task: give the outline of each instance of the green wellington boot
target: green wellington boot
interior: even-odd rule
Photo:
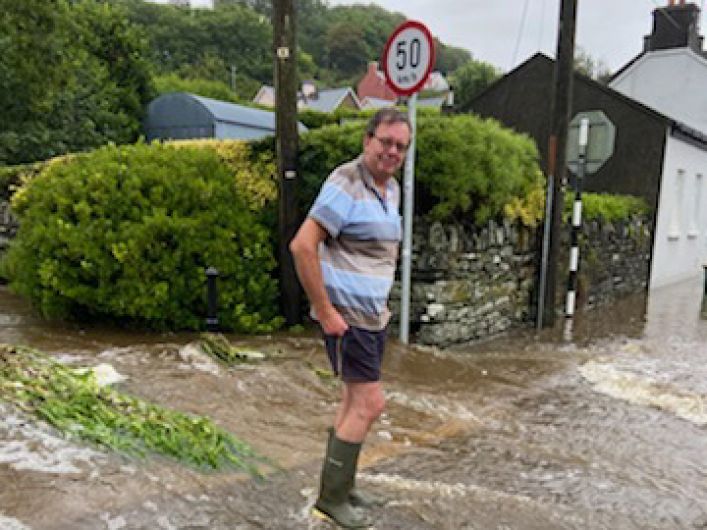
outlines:
[[[351,478],[349,489],[348,499],[351,505],[356,507],[367,508],[381,506],[385,504],[385,500],[383,498],[372,495],[366,491],[356,487],[355,483],[356,477],[356,472],[360,450],[358,451],[354,463],[354,472]],[[328,428],[329,438],[329,444],[336,430],[333,427]]]
[[[352,443],[343,441],[332,435],[327,446],[327,453],[322,468],[320,490],[319,496],[314,506],[315,512],[325,516],[344,528],[353,529],[368,528],[372,523],[356,508],[351,505],[348,498],[348,494],[355,468],[356,460],[361,447],[361,443]]]

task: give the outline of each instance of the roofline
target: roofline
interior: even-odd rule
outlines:
[[[657,50],[645,51],[642,52],[636,56],[609,78],[608,82],[612,82],[635,64],[640,59],[643,57],[681,53],[686,51],[693,56],[697,60],[707,65],[707,56],[704,54],[698,53],[694,50],[688,47],[678,47],[674,48],[669,48]]]
[[[616,98],[629,106],[663,121],[670,129],[672,135],[688,140],[701,146],[707,147],[707,134],[692,128],[687,125],[619,92],[606,85],[602,84],[587,76],[576,71],[573,71],[573,80],[581,82],[587,85],[592,86],[610,96]],[[538,56],[554,63],[553,59],[542,53],[538,52],[490,85],[473,99],[470,104],[471,105],[489,91],[501,83],[507,81],[508,78],[517,71],[525,67]]]
[[[648,52],[644,51],[638,54],[613,74],[610,77],[607,81],[607,83],[613,82],[617,77],[621,75],[642,57]]]

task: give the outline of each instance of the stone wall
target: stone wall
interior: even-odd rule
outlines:
[[[492,222],[480,229],[426,222],[416,218],[414,226],[412,269],[411,318],[410,328],[412,341],[442,346],[485,338],[515,327],[532,325],[535,316],[537,267],[540,244],[539,232],[506,222],[502,225]],[[587,223],[583,229],[577,309],[594,307],[611,302],[624,295],[645,289],[648,283],[651,237],[651,224],[644,218],[613,224]],[[560,260],[561,275],[558,279],[558,312],[562,312],[567,279],[567,251]],[[392,293],[391,306],[395,315],[399,314],[400,289],[397,281]],[[563,248],[569,249],[569,229],[566,230]]]
[[[540,241],[538,232],[506,222],[500,225],[492,222],[480,229],[426,222],[417,218],[414,224],[410,338],[417,343],[445,346],[490,337],[512,328],[532,325],[535,317],[537,267]],[[583,229],[578,287],[578,310],[600,306],[625,295],[646,289],[648,281],[652,225],[645,219],[635,219],[631,221],[612,224],[593,222],[585,223]],[[0,200],[0,255],[4,251],[19,227],[7,201]],[[561,273],[558,282],[558,312],[562,313],[567,275],[567,250],[560,260]],[[395,282],[390,303],[394,316],[393,327],[397,328],[400,292],[399,282]],[[569,231],[567,227],[562,248],[569,249]]]

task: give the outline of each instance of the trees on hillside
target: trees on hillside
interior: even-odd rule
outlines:
[[[471,60],[456,70],[451,77],[451,85],[454,91],[455,99],[455,107],[463,110],[467,109],[470,101],[477,95],[494,81],[501,76],[500,71],[492,65],[481,61]]]
[[[22,2],[0,0],[0,124],[0,164],[14,164],[49,158],[70,151],[80,151],[110,142],[122,143],[134,141],[139,133],[144,104],[151,96],[149,63],[145,59],[147,47],[141,36],[127,22],[122,12],[109,4],[84,0],[26,0]]]

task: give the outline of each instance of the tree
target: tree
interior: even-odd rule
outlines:
[[[471,100],[498,78],[500,77],[500,71],[492,65],[481,61],[471,60],[456,70],[451,77],[451,86],[454,92],[455,103],[455,107],[461,110],[467,110]]]
[[[326,44],[329,56],[329,65],[340,73],[344,74],[348,72],[364,71],[369,58],[369,52],[364,40],[362,29],[342,22],[334,25],[330,27],[326,34]]]
[[[448,75],[450,75],[460,67],[472,60],[472,57],[469,51],[458,47],[450,46],[444,44],[436,38],[434,39],[436,54],[435,69]]]
[[[574,62],[574,70],[586,76],[603,83],[607,81],[611,75],[609,68],[603,61],[593,58],[587,51],[580,47],[577,47],[575,51]]]
[[[14,164],[44,159],[70,151],[84,150],[109,142],[123,143],[135,140],[139,133],[144,104],[151,96],[150,74],[143,40],[127,23],[121,10],[108,4],[82,0],[28,0],[24,2],[0,0],[0,121],[4,125],[0,137],[0,163]]]

